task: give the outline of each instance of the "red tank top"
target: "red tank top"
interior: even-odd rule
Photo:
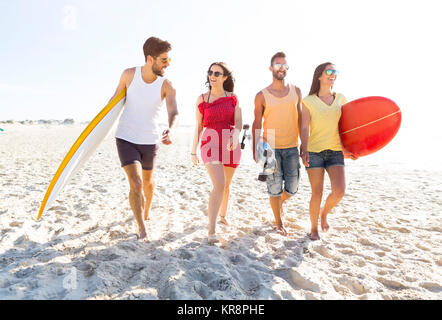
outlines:
[[[223,165],[236,168],[239,164],[241,153],[239,145],[234,151],[227,151],[226,146],[223,145],[223,130],[231,130],[235,128],[235,108],[237,104],[237,98],[233,94],[232,96],[219,98],[214,101],[209,103],[203,100],[198,106],[199,110],[203,117],[203,127],[207,128],[203,132],[201,139],[201,156],[204,163],[210,162],[214,160],[222,161]],[[215,129],[218,135],[218,143],[207,145],[211,148],[204,148],[205,145],[211,142],[213,132],[207,129]]]
[[[236,96],[232,95],[233,96],[219,98],[214,101],[209,103],[203,100],[203,102],[198,105],[199,110],[203,116],[203,126],[208,127],[214,129],[232,129],[234,125],[234,120],[235,108],[237,104]]]

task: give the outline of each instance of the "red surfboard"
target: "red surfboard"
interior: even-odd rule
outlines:
[[[352,101],[342,106],[342,112],[339,124],[339,130],[343,147],[351,154],[356,157],[366,156],[379,150],[389,143],[394,137],[400,128],[401,120],[401,111],[395,102],[387,98],[378,96],[371,96]]]

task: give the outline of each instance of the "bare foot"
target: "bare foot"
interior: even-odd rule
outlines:
[[[150,220],[150,217],[149,216],[145,216],[144,219],[144,221],[146,221]]]
[[[275,226],[274,229],[280,234],[284,236],[287,236],[288,234],[284,227],[282,225],[280,226]]]
[[[327,232],[329,229],[330,228],[327,222],[327,214],[323,214],[321,209],[321,215],[320,213],[321,221],[321,225],[322,231]]]
[[[219,237],[215,234],[209,234],[208,237],[208,244],[212,244],[216,243],[220,241]]]
[[[319,240],[320,240],[319,234],[317,230],[312,230],[309,236],[312,241]]]
[[[146,243],[150,242],[149,241],[147,237],[147,235],[146,231],[142,231],[138,234],[137,235],[137,240],[142,241]]]
[[[220,223],[222,223],[226,225],[230,225],[229,224],[226,219],[225,216],[220,216]]]

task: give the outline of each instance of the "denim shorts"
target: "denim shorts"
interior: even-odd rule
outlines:
[[[320,152],[309,152],[309,167],[306,167],[306,169],[318,168],[322,168],[326,169],[332,166],[344,166],[344,157],[342,151],[324,150]]]
[[[280,196],[283,192],[283,187],[285,192],[293,196],[298,190],[300,171],[299,155],[298,148],[294,147],[295,148],[281,149],[275,149],[275,156],[277,163],[277,170],[273,174],[268,176],[266,181],[268,194],[273,197]]]

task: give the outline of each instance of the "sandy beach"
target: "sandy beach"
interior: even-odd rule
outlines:
[[[112,132],[88,162],[69,183],[41,220],[37,221],[37,213],[46,190],[58,166],[72,144],[84,128],[86,124],[0,124],[4,131],[0,132],[0,299],[288,299],[442,299],[442,171],[423,166],[419,169],[386,160],[380,163],[368,158],[346,162],[347,190],[345,197],[329,216],[330,232],[321,234],[321,241],[311,241],[307,235],[310,225],[308,210],[310,189],[306,172],[302,166],[299,193],[285,204],[283,217],[289,236],[283,236],[272,230],[273,217],[264,183],[257,181],[259,167],[252,162],[249,148],[243,153],[242,162],[233,178],[228,214],[229,227],[218,224],[217,231],[227,242],[223,244],[207,245],[207,205],[211,184],[204,166],[194,167],[189,157],[193,132],[193,127],[179,127],[174,136],[174,144],[160,147],[154,174],[156,185],[148,227],[150,243],[136,241],[136,224],[128,202],[128,182],[120,165]],[[326,177],[325,195],[329,192],[329,181]]]

